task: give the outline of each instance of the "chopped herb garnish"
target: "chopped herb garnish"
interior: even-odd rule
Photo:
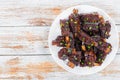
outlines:
[[[87,46],[88,49],[92,48],[90,47],[92,46]]]
[[[100,27],[96,26],[97,29]]]
[[[106,36],[108,33],[109,32],[105,32]]]
[[[84,39],[86,38],[82,38],[82,41],[86,40]]]
[[[93,63],[89,62],[87,63],[90,65]]]
[[[103,23],[103,26],[105,26],[105,23]]]
[[[99,61],[101,61],[100,57],[98,60]]]
[[[96,35],[93,37],[98,37]]]
[[[60,41],[60,45],[63,45],[65,43],[61,42]]]
[[[77,58],[78,57],[74,56],[74,59],[77,60]]]
[[[66,32],[68,29],[69,28],[65,28]]]
[[[65,45],[66,46],[67,46],[66,42]]]
[[[104,61],[102,58],[102,63]]]
[[[72,51],[69,47],[68,52],[69,53],[73,52]]]
[[[64,57],[67,55],[63,54],[63,58]]]
[[[64,43],[64,40],[60,41]]]
[[[76,24],[77,24],[77,21],[73,22]]]
[[[84,63],[85,62],[81,62],[82,66]]]
[[[103,54],[100,54],[101,57]]]
[[[88,21],[88,18],[85,19]]]
[[[68,20],[66,23],[67,24],[69,24]]]
[[[70,19],[71,23],[73,20],[74,19]]]
[[[90,32],[90,36],[92,33],[93,32]]]
[[[93,29],[91,28],[93,27],[89,27],[89,30]]]
[[[93,42],[91,45],[92,46],[94,46]]]
[[[81,60],[80,61],[81,63]]]
[[[65,25],[61,23],[60,26],[63,27]]]
[[[77,35],[77,33],[75,33],[75,38]]]
[[[70,43],[72,41],[71,37],[70,39]]]
[[[100,40],[99,42],[100,46],[102,43]]]
[[[108,46],[108,48],[111,48],[111,46]]]

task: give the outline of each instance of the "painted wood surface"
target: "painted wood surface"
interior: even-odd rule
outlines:
[[[116,4],[120,5],[118,3],[119,0],[93,0],[95,1],[91,0],[76,0],[72,1],[64,0],[33,0],[35,1],[31,0],[1,0],[0,3],[0,26],[34,26],[32,25],[37,26],[43,26],[41,25],[47,26],[51,25],[52,21],[56,18],[56,16],[66,9],[73,6],[78,5],[82,5],[82,4],[86,5],[90,5],[95,6],[104,10],[105,11],[115,20],[116,24],[119,24],[120,22],[120,9],[118,5],[117,7]]]
[[[1,51],[0,55],[30,55],[45,54],[50,54],[48,44],[48,38],[50,27],[37,27],[33,26],[35,27],[0,27],[0,51]],[[117,25],[118,29],[120,29],[120,25]],[[119,48],[118,53],[120,53],[120,49]]]
[[[47,55],[47,56],[42,55],[44,56],[12,56],[14,57],[8,56],[0,56],[0,58],[4,58],[5,59],[1,59],[0,66],[1,64],[0,69],[0,78],[5,79],[26,80],[62,80],[60,79],[65,80],[94,80],[92,79],[97,80],[119,80],[120,78],[120,62],[119,64],[120,59],[120,55],[116,56],[115,58],[110,65],[106,67],[103,71],[101,71],[98,73],[91,75],[85,76],[81,76],[70,73],[66,71],[59,66],[55,63],[51,56]]]
[[[72,1],[64,0],[0,0],[0,80],[51,80],[94,80],[120,80],[120,53],[120,49],[119,48],[118,53],[112,63],[102,71],[93,75],[83,76],[72,74],[64,70],[59,66],[55,63],[50,54],[48,44],[48,35],[50,27],[51,24],[58,14],[68,8],[76,5],[80,5],[84,4],[87,5],[91,5],[102,9],[110,15],[115,22],[119,32],[120,30],[120,9],[119,5],[120,1],[118,0],[70,0]]]
[[[51,28],[47,27],[0,27],[0,51],[1,51],[0,55],[8,55],[12,54],[16,55],[27,54],[45,54],[49,53],[48,44],[47,42],[49,30]]]

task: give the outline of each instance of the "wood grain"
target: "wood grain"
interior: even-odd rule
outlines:
[[[29,80],[35,80],[33,79],[38,80],[61,80],[62,77],[62,80],[82,80],[86,79],[89,80],[93,80],[94,77],[94,80],[119,80],[120,78],[120,68],[119,70],[120,65],[119,60],[120,62],[120,55],[116,56],[113,62],[103,70],[98,73],[91,75],[85,76],[81,76],[70,73],[66,71],[59,66],[55,63],[51,56],[47,55],[48,56],[44,56],[40,55],[42,56],[0,56],[0,58],[4,58],[5,59],[1,59],[0,66],[1,64],[0,69],[0,79],[12,79]]]
[[[3,55],[6,54],[12,54],[10,53],[17,54],[27,54],[27,53],[31,54],[36,53],[34,54],[49,53],[47,40],[48,36],[48,33],[49,29],[47,26],[46,28],[42,27],[17,27],[19,28],[13,27],[1,27],[0,30],[0,50]]]
[[[0,27],[0,53],[1,51],[0,55],[30,55],[34,54],[32,55],[41,54],[50,54],[48,44],[48,39],[49,31],[50,27],[39,27],[33,26],[35,27]],[[120,30],[120,25],[118,25],[117,26]],[[118,53],[120,53],[119,49],[120,50],[119,48]]]
[[[73,1],[63,0],[16,0],[0,0],[0,80],[51,80],[94,80],[119,80],[120,78],[120,62],[119,64],[120,59],[120,55],[117,55],[112,63],[106,68],[102,71],[93,75],[83,76],[72,74],[66,71],[56,64],[52,58],[49,51],[48,42],[48,35],[50,27],[51,24],[58,14],[65,10],[66,9],[73,6],[85,4],[86,5],[91,5],[102,9],[106,12],[114,19],[116,24],[120,24],[120,9],[119,5],[120,1],[118,0],[75,0]],[[118,29],[119,32],[120,30],[120,25],[117,25]],[[120,48],[117,53],[120,54]]]
[[[33,0],[1,0],[0,3],[0,26],[47,26],[51,25],[51,24],[58,14],[59,14],[66,9],[73,6],[78,5],[82,5],[82,4],[95,6],[104,10],[105,11],[115,20],[116,24],[120,24],[120,11],[119,6],[114,5],[119,3],[119,0],[114,1],[110,0],[93,0],[95,1],[91,0],[81,0],[77,1],[79,0],[74,1],[60,0],[34,0],[34,3]]]

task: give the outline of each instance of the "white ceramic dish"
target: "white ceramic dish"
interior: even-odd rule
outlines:
[[[62,67],[69,72],[76,73],[74,74],[85,75],[92,74],[102,70],[108,65],[109,65],[114,58],[117,52],[119,43],[118,32],[117,32],[115,24],[111,18],[102,10],[98,8],[92,6],[84,5],[80,5],[78,6],[72,7],[64,11],[59,15],[57,17],[54,21],[51,27],[49,34],[49,48],[52,55],[52,56],[57,63]],[[73,69],[68,66],[67,66],[65,61],[59,59],[58,56],[58,52],[60,49],[60,47],[54,46],[52,44],[52,40],[55,40],[58,35],[61,35],[61,31],[59,22],[61,18],[62,19],[67,19],[68,17],[72,12],[73,9],[75,9],[73,8],[78,9],[79,13],[86,13],[97,12],[104,17],[105,20],[109,20],[111,24],[112,28],[111,26],[111,33],[110,31],[111,36],[110,37],[107,41],[107,42],[111,43],[112,47],[112,50],[110,54],[108,55],[107,56],[105,60],[102,64],[101,66],[89,67],[78,67],[80,66],[73,68]]]

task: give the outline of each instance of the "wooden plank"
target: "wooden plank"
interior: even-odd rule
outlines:
[[[61,0],[34,0],[34,3],[33,0],[0,0],[0,26],[34,26],[32,25],[36,26],[40,26],[44,25],[44,26],[48,25],[52,25],[51,24],[58,14],[62,12],[64,10],[70,7],[77,5],[82,5],[82,4],[95,6],[104,10],[115,20],[116,24],[120,24],[120,9],[118,7],[120,6],[115,6],[113,3],[117,4],[119,5],[119,0],[114,1],[114,2],[111,0],[93,0],[95,1],[91,0],[77,0],[73,1]]]
[[[37,54],[41,53],[39,54],[44,53],[49,53],[47,40],[48,36],[48,33],[49,29],[47,26],[46,28],[42,27],[17,27],[19,28],[15,27],[0,27],[0,50],[2,54],[3,52],[3,56],[5,54],[19,54],[17,55],[22,54],[27,54],[27,53],[31,54],[33,53]]]
[[[35,54],[33,55],[40,54],[50,54],[48,46],[48,39],[49,31],[50,27],[37,27],[33,26],[35,27],[0,27],[0,53],[1,51],[0,55],[30,55]],[[116,25],[118,26],[118,30],[120,30],[120,25]],[[119,48],[118,53],[120,53],[120,49]]]
[[[44,56],[40,55],[42,56],[0,56],[1,60],[0,61],[0,79],[12,79],[29,80],[34,80],[32,79],[39,80],[61,80],[62,77],[62,80],[74,80],[72,79],[77,80],[93,80],[94,77],[94,80],[119,80],[120,78],[120,62],[119,64],[120,59],[120,55],[117,55],[112,63],[103,70],[98,73],[92,75],[82,76],[76,75],[68,72],[63,69],[55,63],[51,56],[47,55],[49,56]]]

